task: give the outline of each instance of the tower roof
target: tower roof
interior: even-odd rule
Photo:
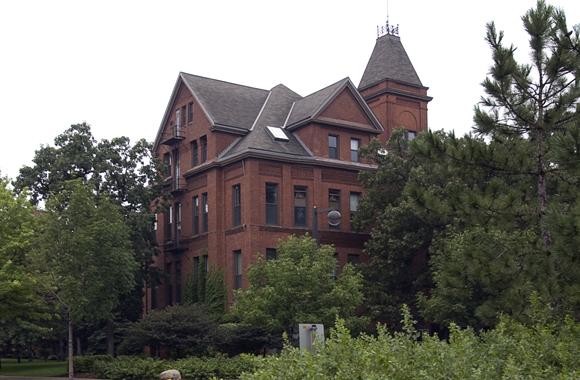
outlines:
[[[378,38],[359,85],[358,89],[361,90],[388,79],[402,82],[416,86],[423,86],[398,36],[391,34],[386,34]]]

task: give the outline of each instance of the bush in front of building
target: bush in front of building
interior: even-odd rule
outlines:
[[[580,324],[570,318],[558,321],[538,320],[529,326],[502,316],[500,323],[492,330],[478,334],[471,329],[462,329],[455,325],[451,325],[449,341],[441,340],[437,336],[419,333],[415,328],[407,311],[402,323],[404,327],[402,332],[393,333],[379,327],[377,336],[362,335],[354,339],[340,320],[325,345],[317,348],[313,353],[302,351],[294,347],[286,347],[281,355],[269,357],[257,362],[257,369],[252,373],[246,373],[240,378],[248,380],[283,379],[291,380],[316,379],[512,379],[568,379],[579,378],[580,370],[578,343],[580,339]]]
[[[186,305],[171,306],[161,310],[155,310],[148,314],[142,319],[132,325],[127,331],[127,335],[118,350],[124,354],[137,354],[142,353],[145,346],[149,347],[152,353],[158,355],[162,352],[167,358],[175,359],[195,355],[199,356],[210,354],[217,334],[217,317],[208,310],[206,306],[200,304]]]
[[[116,358],[98,356],[92,357],[88,356],[75,359],[75,363],[81,363],[84,372],[93,374],[99,377],[114,380],[157,380],[161,372],[170,369],[177,369],[185,380],[198,380],[215,378],[224,379],[238,379],[243,372],[253,372],[261,358],[249,355],[242,355],[231,358],[221,355],[211,357],[191,357],[173,361],[132,356],[120,356]]]
[[[115,359],[109,355],[87,355],[85,356],[74,356],[74,368],[77,373],[94,373],[95,369],[96,363],[100,361],[109,362]]]

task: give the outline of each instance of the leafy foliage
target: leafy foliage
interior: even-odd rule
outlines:
[[[215,378],[226,379],[232,379],[239,378],[240,374],[244,372],[251,372],[254,368],[258,359],[247,355],[243,355],[233,358],[228,358],[223,356],[207,357],[194,357],[173,361],[148,358],[130,357],[123,356],[110,360],[95,360],[93,365],[88,372],[98,375],[99,377],[114,380],[153,380],[158,379],[161,372],[170,369],[177,369],[181,374],[184,379],[203,380]]]
[[[200,304],[186,306],[172,306],[162,310],[155,310],[148,314],[142,319],[136,322],[129,328],[127,336],[119,349],[121,350],[142,352],[144,347],[148,346],[157,352],[161,349],[166,350],[168,356],[172,358],[180,358],[190,355],[200,355],[207,354],[211,350],[217,335],[217,326],[216,317],[204,306]]]
[[[8,186],[8,180],[0,178],[0,347],[6,350],[17,349],[46,332],[45,323],[51,318],[50,311],[50,305],[45,302],[44,293],[40,291],[39,280],[29,267],[30,255],[37,225],[34,215],[35,210],[27,200],[24,194],[16,195]]]
[[[363,174],[362,179],[368,190],[358,221],[361,227],[371,229],[371,239],[365,248],[372,258],[365,271],[370,312],[379,320],[393,321],[397,306],[404,302],[420,308],[426,320],[447,324],[452,321],[477,327],[491,327],[501,312],[522,319],[526,305],[523,301],[533,292],[538,292],[561,316],[568,312],[578,316],[580,271],[577,261],[578,210],[580,175],[580,114],[575,106],[580,96],[580,86],[575,74],[580,70],[579,30],[568,30],[563,12],[540,1],[521,18],[530,37],[531,65],[516,63],[513,48],[504,46],[502,33],[497,32],[493,23],[488,25],[487,40],[492,49],[494,65],[483,84],[486,94],[475,113],[475,134],[457,138],[452,133],[426,132],[410,143],[405,141],[400,133],[394,133],[386,148],[388,153],[385,157],[376,153],[379,146],[372,144],[366,154],[379,165],[377,172]]]
[[[120,301],[120,297],[130,291],[133,287],[136,264],[131,254],[127,228],[117,207],[104,196],[97,201],[83,183],[71,180],[59,194],[51,197],[46,204],[47,211],[43,216],[42,232],[37,242],[39,248],[36,260],[37,267],[45,276],[46,283],[54,287],[54,293],[58,300],[67,310],[75,321],[88,320],[99,320],[109,318],[113,310]]]
[[[135,320],[140,316],[143,282],[150,284],[157,281],[158,273],[151,266],[155,250],[155,245],[152,239],[151,229],[153,218],[150,208],[161,192],[161,179],[151,154],[151,144],[142,139],[132,145],[127,136],[97,141],[93,136],[89,124],[83,123],[73,125],[54,139],[54,146],[42,146],[36,151],[32,166],[24,166],[14,184],[17,191],[29,189],[32,202],[37,203],[59,194],[67,185],[69,180],[80,180],[87,186],[97,199],[107,197],[119,207],[129,228],[132,252],[139,266],[132,292],[128,294],[118,311],[122,319]]]
[[[330,326],[338,315],[353,324],[361,321],[355,314],[355,310],[362,302],[362,276],[350,265],[346,265],[336,279],[332,276],[336,266],[333,246],[318,246],[314,239],[308,236],[302,237],[291,236],[286,240],[280,242],[277,252],[279,257],[274,260],[260,260],[250,268],[248,273],[250,285],[247,289],[240,290],[236,295],[233,313],[244,322],[256,326],[262,326],[273,331],[282,331],[291,332],[300,323],[312,323],[319,322]]]
[[[287,346],[280,356],[273,356],[257,362],[259,368],[253,373],[244,373],[241,378],[245,380],[256,379],[429,379],[477,379],[508,378],[561,379],[576,378],[580,371],[576,358],[578,354],[577,342],[580,337],[580,325],[568,319],[557,322],[543,320],[527,327],[504,316],[494,330],[477,335],[470,329],[462,329],[452,324],[449,341],[442,341],[438,337],[417,331],[407,309],[404,313],[402,332],[393,333],[379,326],[377,336],[363,335],[357,338],[352,337],[342,321],[338,321],[329,339],[312,353]]]
[[[184,293],[184,303],[190,305],[200,303],[208,307],[211,312],[217,314],[223,314],[226,306],[226,289],[224,279],[224,274],[222,270],[217,268],[211,268],[207,272],[205,268],[205,263],[200,262],[198,266],[192,270],[193,272],[187,281]]]

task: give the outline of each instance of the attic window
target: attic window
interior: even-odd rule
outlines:
[[[289,139],[286,134],[282,129],[283,128],[277,127],[267,126],[267,128],[268,132],[272,135],[275,140],[282,141],[289,141]]]

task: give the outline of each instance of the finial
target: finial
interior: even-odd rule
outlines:
[[[399,36],[399,24],[393,25],[389,23],[388,18],[385,24],[386,25],[378,26],[377,27],[377,38],[379,38],[385,35]]]

